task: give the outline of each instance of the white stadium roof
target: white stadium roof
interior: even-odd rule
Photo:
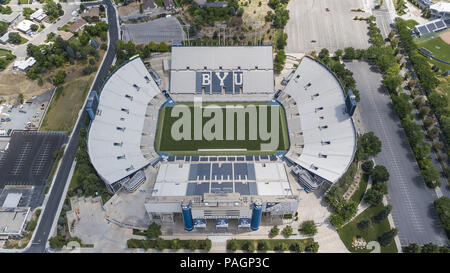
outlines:
[[[226,89],[225,93],[231,94],[241,93],[245,94],[254,93],[273,93],[274,89],[272,46],[173,46],[171,56],[170,92],[173,93],[197,94],[202,93],[202,87],[207,89],[206,93],[218,94],[222,94],[222,87]],[[208,74],[212,80],[205,84],[201,80],[201,74]],[[218,80],[215,75],[220,74],[223,75],[225,80],[219,85]],[[242,87],[242,92],[238,89]]]
[[[149,164],[150,160],[144,157],[141,147],[141,140],[147,107],[151,100],[161,92],[148,72],[145,66],[140,58],[135,58],[122,66],[114,72],[106,82],[103,87],[100,95],[97,113],[89,131],[88,149],[90,158],[93,165],[105,182],[111,184],[133,173]]]
[[[171,70],[185,70],[188,66],[190,70],[203,70],[205,66],[210,70],[226,69],[234,69],[251,70],[256,68],[258,69],[273,70],[272,51],[272,46],[225,46],[221,47],[213,46],[194,46],[190,47],[180,46],[174,46],[172,49],[172,54]]]
[[[323,65],[308,57],[304,57],[295,72],[284,91],[295,100],[299,116],[295,120],[300,120],[300,130],[303,134],[303,148],[301,154],[297,157],[293,159],[295,163],[315,174],[333,183],[337,181],[345,172],[352,161],[356,150],[356,133],[353,122],[350,116],[344,112],[345,108],[345,98],[343,90],[336,77]]]

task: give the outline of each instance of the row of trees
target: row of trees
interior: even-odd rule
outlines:
[[[444,138],[444,142],[446,146],[450,145],[449,138],[450,140],[450,112],[448,106],[448,94],[444,92],[437,92],[435,88],[439,85],[439,81],[436,77],[436,74],[430,68],[428,61],[425,57],[418,53],[416,45],[409,34],[409,29],[405,20],[398,17],[395,22],[395,27],[400,38],[401,43],[413,66],[418,78],[420,85],[427,96],[428,101],[431,107],[431,111],[435,114],[439,122]],[[438,158],[444,162],[448,157],[448,153],[445,148],[444,153]],[[448,168],[445,173],[448,178],[449,173]],[[431,131],[430,139],[434,135]],[[439,129],[435,129],[434,133],[438,132]]]
[[[403,253],[450,253],[450,248],[447,246],[439,246],[432,243],[429,243],[422,246],[417,244],[418,243],[412,243],[407,246],[403,247]]]
[[[116,43],[116,54],[117,60],[114,66],[110,68],[110,72],[114,70],[121,64],[126,61],[131,57],[138,54],[144,59],[150,57],[150,54],[156,52],[166,52],[170,51],[170,46],[163,42],[157,44],[152,41],[148,44],[143,45],[141,44],[135,44],[131,41],[125,42],[119,39]]]
[[[169,240],[165,240],[161,238],[157,238],[156,240],[149,240],[129,239],[127,242],[127,248],[132,248],[155,249],[161,251],[165,249],[175,249],[173,250],[182,249],[187,249],[194,250],[198,249],[205,250],[210,250],[212,245],[211,241],[209,239],[201,240],[181,240],[177,239]]]
[[[253,252],[256,250],[264,252],[267,251],[283,251],[302,252],[317,252],[319,248],[319,244],[316,242],[306,242],[294,240],[289,241],[281,240],[274,243],[269,243],[268,240],[240,240],[232,239],[227,242],[227,249],[231,251],[235,251],[239,249],[249,252]]]
[[[446,197],[447,196],[443,196],[438,199],[434,201],[434,206],[436,211],[439,216],[441,223],[442,226],[445,230],[448,238],[450,238],[450,198]]]
[[[353,76],[353,72],[345,68],[344,64],[341,63],[341,57],[344,52],[341,50],[336,50],[334,58],[330,57],[330,53],[328,49],[323,48],[317,56],[315,52],[312,52],[312,55],[315,56],[333,72],[337,77],[343,86],[344,90],[348,90],[351,89],[356,97],[356,101],[360,101],[360,94],[356,87],[356,82]]]

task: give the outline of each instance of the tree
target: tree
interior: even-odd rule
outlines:
[[[315,253],[317,252],[319,248],[319,244],[316,242],[312,242],[314,243],[309,244],[305,247],[305,251],[307,252],[311,252]]]
[[[161,231],[160,228],[162,227],[154,222],[148,227],[148,228],[146,232],[146,236],[149,238],[157,238],[161,235]]]
[[[382,221],[387,218],[392,209],[392,206],[390,205],[388,205],[384,207],[383,208],[378,214],[373,217],[374,221],[378,223]]]
[[[376,206],[382,203],[383,198],[383,194],[372,187],[372,188],[369,189],[364,196],[364,198],[365,202],[366,202],[372,206]]]
[[[300,231],[304,234],[307,235],[315,235],[317,233],[317,229],[315,225],[313,220],[307,220],[309,221],[305,221],[302,223]]]
[[[292,235],[293,231],[292,227],[289,225],[288,225],[284,228],[283,228],[282,232],[285,237],[290,237]]]
[[[275,226],[270,230],[269,237],[271,237],[272,238],[278,235],[279,235],[280,230],[279,229],[277,226]]]
[[[17,99],[20,104],[23,104],[24,101],[24,97],[22,93],[20,93],[19,92],[18,97]]]
[[[421,176],[424,180],[427,186],[431,188],[435,188],[440,185],[440,180],[439,182],[440,177],[440,173],[436,168],[432,167],[427,167],[429,168],[422,169],[420,174]]]
[[[403,248],[403,253],[420,253],[421,251],[421,246],[416,243],[411,243],[411,244]]]
[[[389,180],[389,173],[385,167],[381,165],[376,165],[371,172],[372,181],[375,183],[381,182],[385,182]]]
[[[281,242],[277,243],[274,247],[274,250],[277,251],[286,251],[288,248],[286,244],[287,243]]]
[[[8,28],[9,27],[7,23],[3,22],[0,22],[0,36],[2,36],[7,32]]]
[[[231,239],[228,243],[227,248],[232,251],[236,251],[238,247],[237,241],[235,239]]]
[[[402,119],[409,115],[413,109],[413,104],[412,106],[409,102],[409,97],[407,94],[403,93],[399,95],[393,95],[392,98],[393,106],[394,110],[401,119]]]
[[[349,48],[344,48],[344,54],[342,58],[345,60],[350,60],[355,59],[356,54],[355,53],[355,49],[351,47],[347,47]]]
[[[268,249],[268,245],[266,241],[260,241],[259,243],[258,241],[257,249],[260,251],[267,251]]]
[[[340,215],[338,214],[332,214],[330,217],[330,221],[333,226],[337,228],[341,227],[344,223],[344,221]]]
[[[291,243],[290,249],[291,251],[299,253],[304,251],[304,249],[303,245],[297,242],[292,244]]]
[[[378,238],[378,242],[379,242],[381,246],[385,246],[389,245],[397,234],[398,230],[394,228],[384,233]]]
[[[287,40],[288,36],[283,30],[279,30],[278,32],[277,30],[276,41],[276,48],[279,49],[284,49],[287,44]]]
[[[9,40],[10,42],[14,44],[20,44],[22,41],[22,39],[20,35],[16,32],[11,32],[8,34]]]
[[[422,246],[422,248],[421,252],[424,253],[439,253],[440,251],[439,246],[432,243],[427,243]]]
[[[359,138],[359,141],[363,150],[365,155],[368,156],[376,156],[380,151],[381,153],[381,146],[382,146],[381,142],[377,136],[372,132],[368,132]]]
[[[364,162],[361,166],[363,171],[366,173],[370,174],[370,173],[372,170],[374,166],[374,164],[373,160],[368,160]]]
[[[250,240],[248,240],[243,244],[242,249],[247,251],[250,252],[254,252],[255,250],[254,242]]]
[[[53,249],[59,249],[63,248],[66,243],[65,239],[61,236],[60,235],[52,237],[49,240],[50,247]]]
[[[363,230],[367,229],[370,225],[370,223],[371,223],[369,219],[364,219],[357,223],[357,227],[361,230]]]
[[[56,86],[60,85],[65,82],[64,81],[64,80],[66,76],[66,74],[64,70],[59,70],[55,75],[53,80],[53,84]]]

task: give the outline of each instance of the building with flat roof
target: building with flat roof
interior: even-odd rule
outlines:
[[[45,13],[43,9],[39,9],[30,15],[30,19],[40,23],[41,22],[47,18],[47,14]]]
[[[8,193],[3,203],[0,207],[0,240],[3,239],[16,238],[22,236],[22,232],[25,226],[26,221],[30,211],[30,207],[18,207],[19,204],[22,197],[22,193]]]
[[[176,94],[196,94],[211,95],[252,94],[273,93],[274,89],[274,80],[272,50],[272,46],[195,46],[191,47],[181,46],[172,46],[172,55],[170,79],[170,92]]]
[[[30,31],[31,29],[31,25],[32,25],[35,23],[29,20],[24,20],[22,21],[18,24],[16,28],[20,31],[24,33],[26,33]]]
[[[34,65],[36,62],[37,61],[33,58],[35,57],[30,57],[25,60],[18,60],[13,63],[13,69],[17,69],[21,71],[25,71],[26,70],[30,67]]]
[[[21,14],[21,12],[13,12],[10,14],[0,14],[0,22],[4,22],[10,25],[12,25],[17,21]]]

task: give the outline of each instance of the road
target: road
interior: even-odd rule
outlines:
[[[447,244],[447,238],[434,209],[433,202],[437,197],[435,191],[427,188],[424,181],[419,175],[419,168],[409,145],[399,119],[393,110],[391,100],[389,95],[382,86],[382,78],[381,74],[372,70],[368,63],[363,62],[346,63],[346,67],[353,72],[357,88],[361,93],[361,100],[358,106],[363,124],[367,131],[373,131],[380,139],[382,143],[382,151],[375,159],[376,163],[383,165],[388,169],[390,176],[388,183],[388,201],[393,207],[392,214],[395,224],[399,231],[399,236],[402,246],[411,243],[425,244],[431,242],[441,245]]]
[[[84,121],[86,117],[86,112],[82,111],[81,117],[76,124],[71,138],[68,144],[65,152],[58,172],[46,206],[42,214],[42,218],[39,225],[35,231],[36,233],[31,246],[26,252],[37,253],[45,252],[46,248],[46,243],[48,239],[55,217],[57,217],[58,209],[68,178],[69,173],[73,162],[78,145],[79,134],[79,130],[84,127]],[[107,6],[107,10],[109,27],[109,46],[103,63],[98,72],[97,77],[93,85],[93,90],[98,90],[102,85],[103,80],[107,75],[115,57],[116,43],[119,37],[117,22],[116,11],[109,0],[104,0],[103,3]]]

